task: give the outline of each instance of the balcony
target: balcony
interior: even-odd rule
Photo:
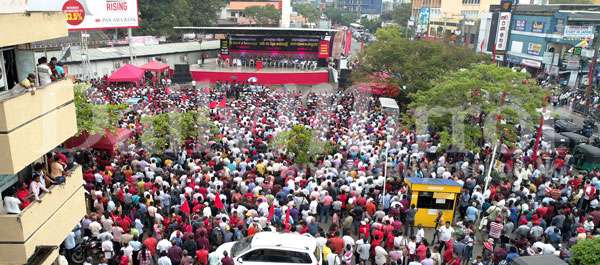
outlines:
[[[42,202],[33,202],[18,215],[0,215],[0,257],[0,264],[25,264],[30,257],[36,253],[36,247],[59,246],[67,235],[76,225],[86,213],[86,208],[81,167],[77,167],[72,171],[71,176],[66,178],[66,183],[50,187],[51,193],[44,194],[41,198]]]
[[[75,108],[73,100],[73,83],[69,80],[62,80],[38,89],[33,96],[31,93],[15,94],[8,92],[0,95],[0,162],[0,174],[14,174],[22,169],[75,134],[77,130]]]
[[[68,32],[66,26],[64,14],[61,12],[30,12],[28,13],[22,13],[0,14],[0,25],[4,25],[0,29],[0,47],[22,44],[68,36]]]

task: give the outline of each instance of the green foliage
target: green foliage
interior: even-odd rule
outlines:
[[[524,82],[526,75],[521,73],[514,72],[509,68],[499,67],[487,64],[480,64],[470,68],[453,72],[443,78],[429,90],[419,90],[412,97],[409,109],[414,110],[408,117],[409,123],[423,130],[430,129],[441,132],[441,140],[443,147],[447,147],[451,144],[460,149],[477,151],[483,142],[495,142],[498,136],[502,137],[503,142],[510,144],[516,142],[518,135],[515,125],[519,124],[526,129],[532,129],[534,124],[540,119],[536,109],[541,107],[544,91],[532,81]],[[496,121],[499,114],[503,122]]]
[[[280,11],[276,9],[274,5],[268,5],[266,6],[253,6],[245,8],[244,12],[246,16],[254,20],[256,24],[263,25],[275,25],[279,24],[279,22],[281,15]]]
[[[142,136],[142,142],[155,153],[161,154],[166,150],[170,148],[175,149],[179,148],[185,140],[193,139],[197,139],[202,136],[212,137],[219,132],[217,127],[211,120],[206,109],[201,109],[197,111],[191,111],[180,113],[167,113],[151,116],[142,117],[142,123],[144,127],[144,132]]]
[[[179,33],[172,28],[176,26],[203,26],[213,24],[216,20],[218,11],[226,4],[224,0],[173,0],[169,1],[159,0],[144,0],[139,2],[139,9],[141,14],[140,21],[140,28],[133,31],[137,34],[144,35],[160,35],[170,37],[176,36]]]
[[[337,150],[337,146],[331,143],[322,141],[317,137],[315,132],[302,125],[296,125],[292,127],[292,129],[287,131],[278,133],[273,142],[276,147],[283,149],[289,153],[294,155],[294,162],[300,164],[305,165],[314,161],[317,156],[323,154],[330,154]]]
[[[572,258],[572,264],[585,265],[591,265],[600,264],[600,238],[596,238],[592,239],[588,239],[580,240],[571,248]]]
[[[174,132],[170,124],[170,117],[169,113],[164,113],[152,116],[147,116],[143,117],[141,121],[144,128],[144,132],[141,137],[142,143],[152,152],[157,154],[161,154],[170,147],[170,145],[172,138],[170,137]]]
[[[306,18],[308,22],[314,23],[318,23],[320,19],[321,15],[320,9],[309,3],[300,3],[293,6],[296,11],[305,18]]]
[[[453,46],[443,43],[420,40],[410,40],[403,38],[400,28],[396,26],[390,26],[379,29],[376,34],[377,40],[366,47],[360,58],[361,66],[353,72],[353,78],[357,81],[364,81],[371,73],[386,71],[392,74],[391,82],[401,87],[406,86],[398,98],[400,105],[408,104],[408,95],[417,91],[432,88],[435,80],[443,77],[453,70],[466,68],[475,63],[487,60],[484,56],[477,54],[471,49],[460,46]]]
[[[394,22],[402,27],[406,27],[407,23],[411,16],[411,3],[401,3],[403,4],[398,4],[393,6],[392,10],[384,12],[382,15],[382,20],[386,21],[390,21]]]
[[[346,13],[339,9],[335,8],[329,8],[325,10],[325,15],[331,20],[332,24],[347,26],[348,26],[352,23],[353,23],[359,18],[358,14],[350,13]]]
[[[381,26],[381,20],[379,19],[369,19],[366,17],[362,17],[360,21],[360,23],[367,31],[371,33],[375,33]]]
[[[74,101],[76,109],[77,124],[78,128],[78,133],[87,132],[91,134],[104,133],[105,128],[111,131],[115,131],[117,125],[122,116],[122,111],[126,109],[126,105],[114,105],[110,104],[104,105],[98,105],[91,103],[87,100],[86,92],[91,85],[87,83],[79,83],[74,86]]]

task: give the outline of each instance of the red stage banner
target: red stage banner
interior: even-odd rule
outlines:
[[[329,41],[325,40],[321,40],[320,42],[319,49],[319,54],[318,58],[328,58],[329,56]]]
[[[346,55],[350,54],[351,50],[352,37],[352,33],[351,31],[347,31],[346,33],[346,37],[344,53]]]

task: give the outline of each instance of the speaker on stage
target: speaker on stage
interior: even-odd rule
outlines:
[[[191,73],[190,72],[190,68],[189,64],[175,64],[174,74],[172,78],[173,83],[181,84],[188,83],[192,81]]]

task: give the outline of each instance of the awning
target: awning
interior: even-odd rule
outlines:
[[[142,80],[144,74],[144,70],[141,69],[136,66],[130,64],[126,64],[111,74],[109,78],[108,79],[109,82],[133,82],[137,84]]]
[[[105,150],[111,151],[115,149],[116,145],[128,139],[131,135],[133,131],[123,128],[119,128],[113,133],[106,129],[104,134],[97,134],[91,135],[85,131],[78,136],[74,136],[68,139],[64,144],[64,148],[89,148]]]
[[[169,65],[158,61],[153,60],[139,67],[142,69],[147,71],[160,72],[165,71],[163,70],[169,69]]]

